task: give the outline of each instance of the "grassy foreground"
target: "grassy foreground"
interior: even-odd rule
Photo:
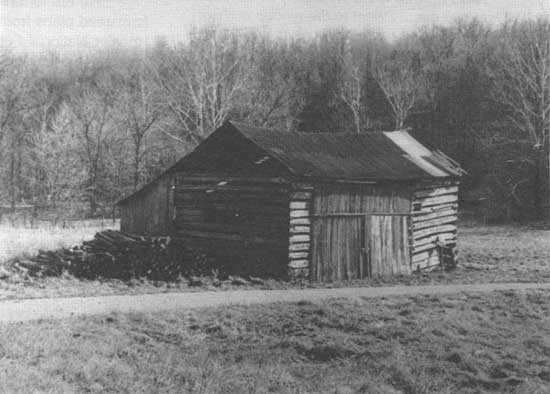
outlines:
[[[305,303],[239,307],[146,315],[114,315],[60,321],[13,324],[0,326],[0,393],[11,393],[276,393],[542,393],[550,393],[550,293],[540,291],[524,293],[504,292],[481,295],[428,296],[379,299],[334,300],[323,305]]]
[[[81,280],[66,274],[60,277],[36,278],[14,276],[0,281],[0,300],[30,298],[110,295],[117,294],[139,294],[178,291],[227,290],[247,288],[278,289],[301,287],[328,287],[392,285],[396,284],[407,285],[453,283],[527,282],[550,282],[550,231],[523,227],[496,226],[494,227],[461,227],[458,240],[459,256],[459,264],[456,270],[449,272],[434,272],[387,278],[379,278],[371,280],[360,280],[329,284],[305,283],[297,285],[283,281],[269,280],[259,284],[235,285],[224,283],[217,286],[212,286],[212,278],[204,278],[203,283],[190,285],[187,280],[168,282],[155,282],[144,280],[123,281],[119,280]],[[0,250],[2,247],[2,239],[0,231]],[[30,243],[33,237],[25,238]],[[94,233],[87,233],[90,238]],[[45,242],[49,242],[47,236]]]

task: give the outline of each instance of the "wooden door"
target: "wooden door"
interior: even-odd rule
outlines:
[[[393,275],[398,274],[410,274],[409,229],[409,215],[370,215],[366,216],[365,233],[365,244],[368,275],[372,277]]]
[[[312,253],[311,278],[316,281],[327,281],[357,279],[364,277],[364,260],[362,255],[364,215],[348,216],[329,215],[331,216],[315,217],[312,224]]]

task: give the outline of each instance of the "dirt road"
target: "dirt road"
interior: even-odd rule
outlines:
[[[327,299],[344,297],[348,298],[359,297],[369,298],[414,295],[444,294],[466,292],[488,292],[502,290],[512,290],[523,291],[533,289],[539,289],[550,290],[550,283],[495,283],[493,284],[454,285],[408,286],[322,289],[284,290],[255,290],[179,293],[169,293],[142,295],[33,299],[0,302],[0,322],[18,322],[45,319],[62,319],[76,316],[104,314],[114,312],[156,312],[170,310],[221,306],[232,304],[263,304],[277,302],[293,302],[302,301],[321,302]]]

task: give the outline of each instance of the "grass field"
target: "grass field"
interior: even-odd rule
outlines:
[[[550,292],[502,292],[482,295],[431,296],[371,299],[334,300],[323,305],[308,303],[278,304],[144,315],[112,315],[60,321],[13,324],[0,326],[0,393],[22,393],[304,393],[439,394],[462,393],[550,393]]]
[[[110,228],[114,229],[118,229],[118,222],[113,223],[111,220],[86,220],[75,224],[71,222],[64,228],[60,226],[43,225],[36,228],[13,227],[6,224],[0,225],[0,263],[10,258],[23,254],[35,254],[39,249],[48,250],[54,250],[63,247],[69,247],[92,238],[96,232],[102,231]]]
[[[456,270],[448,272],[437,271],[398,277],[324,284],[302,283],[297,286],[313,287],[371,286],[399,284],[411,285],[445,283],[532,282],[550,282],[550,231],[515,227],[470,227],[460,228],[459,241],[459,264]],[[161,282],[153,282],[145,280],[134,280],[127,282],[116,280],[80,280],[68,275],[60,277],[40,278],[24,278],[16,276],[0,281],[0,299],[125,294],[135,294],[180,291],[200,291],[204,289],[220,291],[246,287],[227,284],[215,286],[208,280],[201,286],[190,286],[187,281]],[[30,252],[42,248],[54,248],[62,244],[69,245],[82,239],[91,238],[98,228],[89,227],[84,229],[54,230],[30,230],[29,237],[22,237],[24,229],[14,233],[0,232],[0,250],[5,244],[13,250]],[[269,280],[259,285],[248,285],[252,288],[277,289],[295,287],[297,285],[282,281]]]

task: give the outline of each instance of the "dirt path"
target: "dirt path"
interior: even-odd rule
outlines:
[[[522,291],[532,289],[541,289],[550,290],[550,283],[494,283],[490,284],[458,285],[404,286],[324,289],[282,290],[254,290],[182,293],[169,293],[140,295],[61,298],[0,301],[0,322],[18,322],[45,319],[59,319],[77,316],[104,314],[112,312],[157,312],[167,310],[213,307],[234,304],[246,305],[251,304],[263,304],[277,302],[291,302],[304,301],[319,302],[331,298],[348,297],[364,297],[368,298],[413,295],[446,294],[464,292],[488,292],[500,290],[513,290]]]

